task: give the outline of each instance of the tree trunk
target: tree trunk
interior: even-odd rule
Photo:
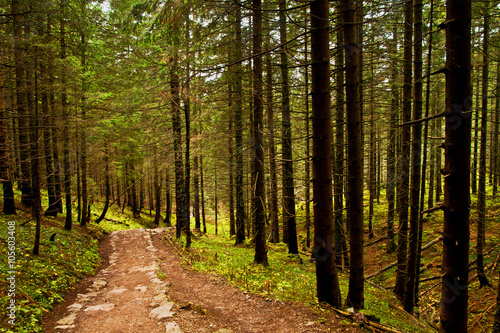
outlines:
[[[76,142],[75,156],[76,174],[76,183],[77,187],[76,191],[77,201],[77,209],[76,207],[77,215],[77,223],[81,222],[82,213],[81,196],[81,178],[80,157],[80,147],[78,146],[79,140],[79,136],[78,129],[75,134],[76,134],[75,142]]]
[[[137,195],[137,189],[136,182],[137,184],[135,166],[133,162],[130,162],[129,166],[130,176],[130,181],[131,185],[130,190],[130,202],[132,210],[133,216],[135,218],[140,218],[141,209],[140,200],[138,200]],[[142,192],[142,186],[139,185],[141,189],[138,189]],[[139,184],[141,184],[140,180]]]
[[[203,163],[203,159],[201,155],[199,160],[200,166],[200,175],[201,195],[201,209],[202,215],[203,233],[207,233],[206,223],[205,204],[205,193],[204,180]]]
[[[370,84],[370,104],[369,123],[370,131],[369,154],[369,159],[368,163],[369,169],[368,175],[369,175],[368,183],[369,197],[369,212],[368,225],[369,239],[374,238],[373,226],[374,206],[374,202],[376,198],[376,138],[375,117],[374,110],[375,106],[374,87],[374,59],[373,55],[370,64],[370,73],[371,77]]]
[[[281,71],[281,88],[282,134],[282,161],[283,202],[283,215],[284,225],[287,225],[288,235],[288,239],[285,241],[288,245],[288,250],[290,254],[298,254],[297,232],[296,227],[295,205],[294,182],[292,147],[291,123],[290,116],[291,111],[290,106],[289,78],[288,67],[288,59],[286,46],[287,38],[286,5],[286,0],[279,0],[279,7],[280,33],[280,42],[283,46],[280,49]]]
[[[65,202],[66,213],[65,224],[65,230],[71,230],[72,226],[72,215],[71,192],[71,174],[70,165],[69,128],[70,124],[67,104],[66,85],[66,74],[64,70],[61,76],[62,91],[61,98],[61,102],[63,118],[63,127],[62,131],[63,145],[63,164],[64,180]],[[62,0],[60,8],[62,15],[60,22],[60,44],[61,48],[60,55],[61,60],[64,62],[66,58],[65,21],[64,16],[66,3]]]
[[[335,252],[334,241],[332,237],[334,232],[332,223],[333,215],[331,168],[332,158],[332,132],[330,99],[329,54],[329,7],[328,0],[315,0],[310,3],[312,80],[312,115],[313,137],[313,184],[314,234],[314,254],[316,265],[317,296],[319,302],[325,302],[337,308],[341,306],[341,297],[335,261]]]
[[[402,300],[404,299],[407,267],[408,214],[410,155],[411,128],[405,125],[402,130],[402,134],[401,171],[401,175],[399,195],[399,221],[398,244],[398,261],[395,291],[396,295]],[[413,0],[405,0],[404,49],[404,73],[403,96],[403,109],[402,122],[405,123],[411,120],[411,104],[412,82],[412,48]]]
[[[309,66],[305,66],[304,71],[305,69],[305,95],[305,116],[306,150],[306,154],[304,162],[305,166],[305,202],[306,206],[305,211],[306,237],[306,245],[309,249],[311,245],[310,233],[311,235],[311,221],[310,204],[311,200],[310,195],[311,178],[310,171],[310,162],[311,164],[310,155],[310,118],[309,95]],[[308,64],[308,36],[306,35],[304,40],[305,54],[305,63]]]
[[[184,175],[185,179],[184,202],[184,209],[183,213],[184,225],[184,230],[186,234],[186,243],[185,247],[188,248],[191,246],[190,214],[190,177],[191,173],[190,154],[190,121],[191,123],[190,116],[191,111],[190,100],[190,92],[189,81],[188,81],[185,86],[187,95],[184,101],[185,130],[185,162],[184,166],[185,168]],[[189,80],[190,73],[188,69],[187,75]]]
[[[229,233],[231,237],[236,234],[235,218],[234,205],[235,207],[234,196],[234,147],[233,143],[234,139],[233,135],[234,129],[233,130],[234,120],[234,111],[232,107],[232,98],[229,107],[231,113],[229,117],[228,140],[229,159],[228,164],[228,171],[229,175],[228,184],[229,208],[229,216],[230,228]],[[199,223],[200,217],[198,211],[197,221],[198,229],[200,225]],[[195,193],[196,191],[196,185],[195,183]],[[196,205],[196,197],[195,199],[195,207]],[[195,164],[197,161],[195,158]],[[231,97],[233,95],[230,93]],[[199,207],[199,201],[198,204]]]
[[[236,245],[243,243],[245,239],[245,213],[243,192],[243,130],[242,107],[242,66],[239,61],[235,66],[235,129],[235,140],[236,160],[235,169],[236,177],[235,181],[236,203]],[[238,60],[242,58],[242,20],[241,7],[238,0],[235,9],[235,17],[236,21],[235,26],[235,40],[236,44],[235,51],[235,58]]]
[[[343,219],[345,178],[344,176],[345,158],[345,147],[344,143],[345,129],[345,94],[344,79],[345,75],[344,62],[344,47],[337,51],[335,64],[337,64],[336,84],[336,92],[335,121],[336,125],[335,140],[335,146],[334,172],[333,176],[334,182],[333,188],[334,194],[334,210],[335,232],[336,262],[338,267],[347,267],[349,264],[349,256],[347,247],[346,232],[348,221]],[[344,36],[342,16],[339,16],[337,26],[337,45],[344,45]],[[342,3],[338,2],[337,9],[340,13],[342,10]]]
[[[479,120],[480,118],[478,113],[474,120],[474,134],[473,155],[471,177],[471,188],[472,194],[477,194],[477,185],[478,163],[479,157],[478,153],[479,141],[480,141],[479,136]],[[481,88],[480,80],[481,76],[479,73],[479,67],[478,65],[476,76],[476,101],[475,105],[479,106],[480,104],[479,99],[480,101],[480,86]]]
[[[116,177],[116,189],[117,195],[116,202],[119,208],[121,205],[121,200],[120,183],[121,179],[120,181],[119,177]]]
[[[16,85],[16,106],[18,118],[18,128],[19,144],[18,148],[20,152],[21,176],[19,184],[22,193],[21,202],[24,207],[32,207],[32,191],[31,187],[29,163],[30,158],[29,153],[30,148],[29,143],[28,118],[28,105],[27,78],[25,70],[25,65],[27,54],[23,39],[22,25],[25,19],[21,13],[24,9],[18,0],[12,0],[11,6],[11,10],[14,17],[13,22],[13,35],[15,39],[14,44],[14,54]]]
[[[410,215],[409,252],[407,268],[407,277],[405,291],[404,308],[408,313],[413,314],[413,309],[415,302],[415,286],[417,270],[417,264],[420,217],[420,201],[421,151],[422,127],[420,122],[413,125],[412,138],[412,154],[411,173],[410,196]],[[418,120],[422,118],[422,20],[422,0],[414,0],[413,12],[414,16],[414,89],[413,100],[414,104],[413,119]]]
[[[397,144],[397,136],[396,129],[398,118],[399,101],[398,86],[398,70],[396,64],[396,60],[397,53],[396,46],[398,42],[398,15],[394,13],[393,39],[389,53],[395,57],[391,59],[391,74],[390,78],[391,90],[391,99],[389,135],[387,149],[387,166],[386,195],[388,203],[387,228],[387,238],[386,249],[389,254],[391,254],[396,251],[397,247],[395,242],[394,223],[394,219],[396,211],[395,207],[397,179],[397,164],[396,160]],[[396,4],[396,0],[392,3]]]
[[[472,93],[470,72],[471,66],[471,0],[447,0],[446,9],[446,86],[446,123],[444,147],[445,151],[444,184],[444,204],[442,282],[442,289],[440,319],[440,332],[460,333],[467,332],[469,235],[470,193],[470,161],[471,119]]]
[[[349,210],[350,236],[350,263],[349,288],[346,303],[357,310],[364,308],[364,279],[363,256],[363,150],[361,96],[361,56],[360,31],[362,27],[362,20],[358,22],[360,9],[354,0],[344,0],[343,16],[344,32],[344,37],[346,48],[345,62],[346,74],[346,103],[348,146],[348,158],[349,162],[348,169]]]
[[[478,215],[477,228],[477,241],[476,245],[477,255],[477,273],[481,288],[486,285],[491,286],[486,276],[484,266],[484,252],[485,240],[486,218],[486,180],[487,130],[488,108],[488,79],[489,69],[488,52],[490,27],[489,22],[489,11],[488,9],[489,3],[485,3],[483,31],[483,61],[482,84],[481,126],[479,158],[477,206]]]
[[[30,130],[32,133],[32,138],[30,148],[30,154],[33,159],[32,164],[32,173],[34,181],[32,190],[33,196],[32,215],[36,222],[35,232],[35,236],[33,252],[34,256],[39,254],[41,231],[41,197],[40,193],[41,187],[41,182],[39,160],[40,162],[39,145],[39,122],[38,89],[37,66],[38,58],[37,51],[38,47],[34,46],[34,66],[33,70],[35,83],[33,88],[35,93],[34,107],[30,116],[31,120],[30,122],[33,126]]]
[[[81,128],[80,134],[81,146],[80,145],[81,154],[80,164],[81,170],[81,182],[82,190],[81,194],[82,198],[82,209],[80,225],[85,226],[90,220],[90,206],[88,201],[87,176],[87,143],[86,134],[87,132],[85,128]],[[81,110],[81,115],[82,125],[85,126],[86,124],[86,116],[85,79],[83,79],[82,86],[82,94],[81,101],[82,105]],[[85,37],[82,33],[81,38],[82,49],[81,62],[82,69],[85,71],[86,62],[85,43]]]
[[[165,218],[163,222],[167,228],[172,226],[171,219],[171,198],[170,185],[169,174],[167,170],[165,174],[166,196],[166,213]]]
[[[435,183],[435,201],[437,202],[441,202],[442,188],[442,176],[441,178],[442,172],[442,154],[441,149],[436,149],[435,154],[436,154],[435,171],[436,178]],[[438,131],[436,132],[440,135],[437,136],[442,136],[442,120],[443,119],[439,118],[436,120],[436,124]]]
[[[253,140],[253,153],[252,170],[254,175],[255,183],[253,199],[254,206],[255,244],[255,251],[254,262],[268,267],[267,247],[266,243],[265,206],[264,165],[263,119],[263,94],[262,90],[263,86],[262,77],[262,56],[260,55],[262,51],[262,15],[261,0],[253,0],[253,53],[254,57],[253,62],[253,130],[254,135]]]
[[[199,180],[200,178],[199,155],[195,155],[193,163],[194,163],[194,177],[193,181],[194,193],[194,206],[193,211],[194,209],[195,225],[195,230],[200,231],[201,227],[200,204],[200,184]],[[230,192],[231,192],[230,196],[232,196],[232,188],[230,184]],[[231,205],[231,201],[229,206],[234,205],[234,201]],[[230,183],[232,183],[232,179],[230,179]],[[232,218],[234,219],[234,213]],[[232,178],[232,175],[229,177]],[[234,220],[233,222],[234,225]]]
[[[417,250],[416,271],[414,296],[415,294],[415,304],[418,305],[419,299],[419,291],[421,258],[424,220],[424,214],[422,213],[425,209],[425,199],[427,171],[428,143],[428,133],[429,123],[425,121],[423,139],[423,150],[422,148],[423,155],[421,175],[421,186],[419,208],[419,215],[418,238]],[[427,64],[426,73],[427,75],[426,84],[425,111],[424,118],[429,117],[430,107],[430,75],[432,68],[432,56],[433,44],[432,46],[433,39],[431,33],[428,40]],[[434,10],[434,1],[431,1],[430,5],[429,16],[430,21],[429,26],[433,26],[434,22],[433,18]],[[429,196],[431,196],[432,191],[432,187],[430,186]],[[432,183],[433,179],[431,175],[429,178]]]
[[[142,176],[139,181],[138,191],[139,196],[137,208],[139,214],[142,213],[142,210],[145,206],[145,180]],[[142,175],[142,166],[139,170]],[[134,180],[133,184],[135,184],[135,177],[134,175]],[[135,193],[137,194],[137,190]]]
[[[174,162],[175,180],[176,214],[176,237],[181,238],[181,233],[184,227],[185,195],[185,185],[182,150],[182,138],[181,127],[180,90],[179,77],[177,73],[178,67],[178,56],[175,54],[170,74],[171,86],[171,92],[172,98],[171,102],[172,118],[172,124],[174,140],[174,156],[175,160]]]
[[[492,154],[492,160],[491,167],[494,171],[493,180],[493,185],[492,192],[493,196],[497,196],[497,188],[499,181],[499,172],[498,163],[500,160],[498,157],[499,149],[498,147],[499,143],[500,118],[500,96],[497,94],[495,97],[495,113],[493,133]],[[497,74],[496,83],[496,91],[500,90],[500,62],[498,62],[496,70]]]
[[[58,213],[56,192],[55,189],[55,173],[52,155],[52,148],[50,122],[51,112],[50,114],[49,95],[50,89],[52,89],[48,71],[48,67],[43,61],[40,65],[40,72],[41,80],[44,86],[41,90],[42,123],[43,129],[43,147],[45,162],[45,168],[47,180],[48,207],[44,214],[46,216],[51,216],[56,217]],[[47,15],[47,22],[45,30],[41,28],[39,33],[43,38],[45,43],[49,43],[50,39],[48,35],[51,30],[51,26],[49,22],[50,18]],[[44,56],[49,59],[52,57],[46,52]]]
[[[104,151],[105,175],[105,201],[103,210],[101,214],[95,222],[97,224],[101,222],[105,217],[106,214],[109,207],[110,196],[111,188],[110,180],[109,159],[109,155],[108,144],[106,140],[105,145]]]
[[[6,215],[11,215],[16,214],[13,187],[10,174],[9,162],[7,152],[7,125],[5,120],[7,119],[6,115],[3,74],[3,68],[0,66],[0,176],[2,180],[3,192],[3,213]],[[2,59],[0,54],[0,63],[2,63]]]
[[[215,230],[215,235],[218,235],[218,190],[217,173],[217,169],[215,169],[215,187],[214,206],[214,212]]]
[[[271,231],[270,243],[278,243],[280,240],[280,236],[278,214],[279,210],[278,205],[277,170],[276,169],[276,146],[274,138],[275,134],[274,127],[273,82],[273,72],[271,60],[271,54],[269,51],[266,55],[266,103],[267,115],[268,137],[269,161],[270,184],[269,189],[269,208]],[[268,32],[266,40],[267,45],[267,49],[271,49],[270,40],[270,31],[268,26]]]
[[[161,218],[161,184],[159,166],[159,162],[157,156],[157,148],[155,144],[154,149],[154,158],[156,162],[154,166],[154,179],[153,183],[154,191],[155,213],[155,217],[153,222],[155,225],[159,225]]]

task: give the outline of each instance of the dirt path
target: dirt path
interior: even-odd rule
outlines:
[[[217,332],[221,333],[244,332],[361,332],[359,329],[342,325],[334,315],[317,314],[299,305],[266,299],[245,293],[230,285],[222,278],[215,276],[191,271],[181,266],[173,248],[161,238],[172,230],[159,228],[149,230],[139,229],[114,232],[101,244],[101,254],[102,262],[97,274],[87,279],[65,298],[64,302],[58,305],[44,321],[44,332],[69,332],[73,333],[98,332],[106,333],[139,332]]]

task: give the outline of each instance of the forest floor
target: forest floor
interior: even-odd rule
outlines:
[[[226,279],[212,274],[196,272],[181,264],[182,260],[171,243],[165,241],[165,236],[169,238],[174,231],[170,228],[158,228],[156,229],[133,229],[114,232],[104,238],[100,245],[101,263],[95,275],[84,279],[76,288],[65,296],[64,301],[57,305],[44,319],[44,332],[110,332],[226,332],[364,332],[358,327],[354,326],[331,311],[318,311],[311,307],[290,301],[279,301],[248,293],[230,285]]]

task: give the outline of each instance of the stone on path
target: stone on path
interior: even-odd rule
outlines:
[[[90,293],[84,294],[77,294],[77,300],[78,300],[83,302],[88,301],[92,298],[96,297],[98,293],[94,292]]]
[[[103,280],[95,280],[92,285],[91,288],[93,288],[97,290],[101,289],[102,287],[106,286],[107,282]]]
[[[118,289],[114,289],[108,292],[108,294],[120,294],[128,290],[129,289],[123,288],[116,288]]]
[[[71,324],[73,325],[59,325],[54,328],[56,329],[68,329],[75,328],[75,325]]]
[[[84,311],[86,312],[89,311],[109,311],[115,307],[115,304],[109,303],[105,304],[104,304],[92,306],[87,307]]]
[[[141,290],[139,291],[144,292],[146,291],[148,287],[146,286],[139,285],[134,288],[136,290]]]
[[[182,332],[179,327],[175,322],[170,322],[166,324],[166,333],[182,333]]]
[[[169,302],[161,306],[154,309],[150,312],[149,316],[153,318],[160,319],[169,317],[173,317],[174,314],[171,310],[174,304],[175,303]]]
[[[139,272],[144,272],[153,271],[153,273],[156,269],[156,265],[153,263],[152,265],[146,266],[137,266],[131,267],[128,271],[130,272],[128,273]]]
[[[78,303],[74,303],[74,304],[68,306],[67,309],[71,312],[76,312],[82,309],[83,306],[82,305]]]
[[[57,324],[62,325],[72,325],[76,319],[76,314],[74,313],[72,314],[67,316],[63,318],[58,321],[57,320]]]

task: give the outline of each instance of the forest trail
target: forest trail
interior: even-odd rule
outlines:
[[[102,261],[96,275],[86,279],[57,306],[44,320],[44,332],[65,332],[78,333],[93,332],[106,333],[165,332],[169,333],[188,332],[211,332],[228,333],[235,332],[362,332],[358,328],[342,324],[335,315],[323,313],[319,314],[293,303],[277,301],[246,293],[228,284],[226,280],[217,276],[195,272],[183,267],[172,246],[161,239],[166,235],[171,235],[174,230],[165,228],[155,229],[135,229],[113,232],[102,242],[100,250]]]

